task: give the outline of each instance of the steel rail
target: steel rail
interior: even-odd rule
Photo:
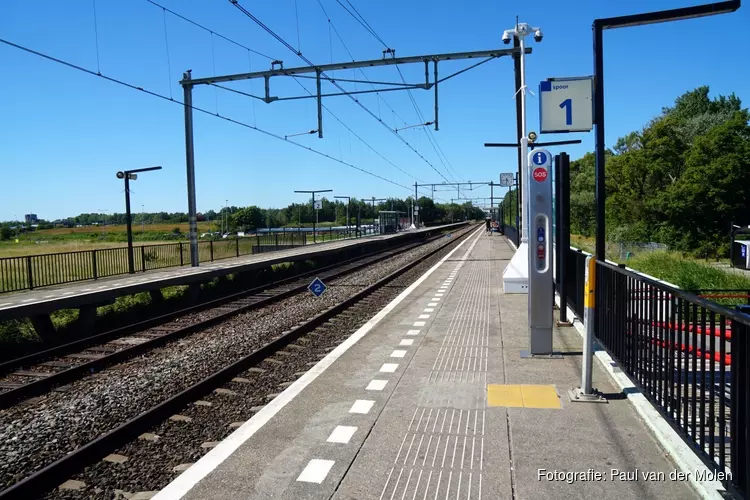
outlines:
[[[185,326],[138,344],[133,345],[92,360],[81,363],[47,376],[40,374],[40,378],[0,394],[0,409],[8,408],[20,401],[49,392],[55,388],[78,380],[107,367],[124,361],[160,346],[221,322],[241,313],[264,307],[306,290],[309,284],[305,283],[274,293],[273,289],[291,281],[297,281],[311,274],[316,274],[326,279],[336,279],[373,264],[410,250],[441,237],[437,236],[424,241],[406,245],[395,249],[379,252],[322,268],[300,276],[291,277],[281,281],[206,303],[194,308],[190,308],[165,315],[174,318],[189,313],[197,312],[211,308],[231,306],[231,302],[257,298],[258,300],[248,304],[244,304],[210,318]],[[95,339],[114,338],[114,332],[107,332],[94,337]],[[155,321],[157,318],[124,328],[132,330],[137,326]],[[322,270],[341,269],[333,274],[321,274]],[[123,332],[118,332],[121,337]]]
[[[0,363],[0,375],[6,375],[12,370],[34,364],[78,350],[95,345],[143,330],[161,325],[184,315],[199,312],[276,287],[281,286],[312,275],[380,254],[384,250],[379,250],[296,275],[246,290],[230,294],[199,304],[193,305],[152,318],[87,337],[12,359]]]

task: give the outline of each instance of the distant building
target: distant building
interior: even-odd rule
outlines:
[[[35,224],[39,221],[38,220],[37,214],[25,214],[25,220],[26,224]]]

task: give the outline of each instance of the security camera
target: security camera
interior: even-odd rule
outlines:
[[[125,173],[121,171],[119,171],[116,173],[116,177],[119,179],[123,179],[125,177]]]
[[[511,37],[508,32],[504,32],[503,37],[502,35],[502,40],[505,45],[509,44],[511,40]]]
[[[534,38],[536,42],[541,42],[543,38],[543,34],[541,29],[537,29],[534,34]]]

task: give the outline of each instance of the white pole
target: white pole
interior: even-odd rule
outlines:
[[[522,203],[523,211],[523,225],[521,239],[522,244],[528,242],[529,212],[529,202],[528,198],[529,188],[528,161],[527,157],[528,147],[526,112],[526,89],[525,66],[525,34],[519,36],[520,49],[521,83],[521,120],[522,126],[521,153],[521,173],[523,181]]]

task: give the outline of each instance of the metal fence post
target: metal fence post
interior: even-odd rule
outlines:
[[[597,272],[596,267],[596,260],[591,256],[587,256],[586,261],[584,307],[584,325],[585,331],[583,345],[583,352],[581,382],[581,387],[570,389],[569,396],[571,402],[605,402],[607,401],[594,391],[592,385],[593,346],[594,338],[594,329],[596,306],[596,276]]]
[[[183,248],[183,243],[181,242],[179,242],[179,246],[180,262],[180,266],[182,266],[184,265]]]
[[[278,233],[274,233],[275,245],[275,249],[278,250]]]
[[[564,250],[562,246],[561,235],[562,230],[561,223],[561,189],[560,176],[561,164],[560,155],[555,155],[554,160],[554,219],[555,229],[554,233],[555,241],[555,261],[556,261],[554,277],[554,287],[562,299],[561,287],[560,264]],[[561,320],[562,318],[562,302],[561,304]]]
[[[28,287],[30,290],[33,289],[32,265],[31,260],[31,256],[27,256],[26,258],[27,266],[27,273]]]
[[[214,240],[209,240],[210,252],[210,261],[213,262],[214,258],[213,241]]]
[[[97,252],[95,248],[93,251],[92,249],[92,265],[93,279],[97,279],[98,278],[97,267],[97,258],[96,254]]]
[[[746,494],[748,490],[748,469],[750,465],[748,454],[750,450],[750,432],[748,432],[748,417],[750,417],[750,367],[748,363],[750,359],[750,340],[747,336],[750,329],[731,319],[731,326],[732,336],[730,341],[731,357],[731,408],[730,412],[731,460],[731,467],[732,471],[731,486],[742,494]]]
[[[236,245],[236,256],[238,257],[240,256],[239,245],[239,237],[238,235],[235,239]]]
[[[559,155],[560,161],[559,177],[560,183],[560,190],[559,192],[560,200],[556,207],[560,213],[557,219],[560,226],[559,232],[560,258],[558,272],[560,276],[559,286],[561,291],[560,296],[560,318],[558,326],[572,326],[572,323],[567,320],[567,297],[568,275],[567,262],[570,249],[570,179],[569,156],[566,152]]]
[[[141,249],[142,267],[142,272],[145,272],[146,270],[146,263],[145,246],[142,245],[140,248]]]

